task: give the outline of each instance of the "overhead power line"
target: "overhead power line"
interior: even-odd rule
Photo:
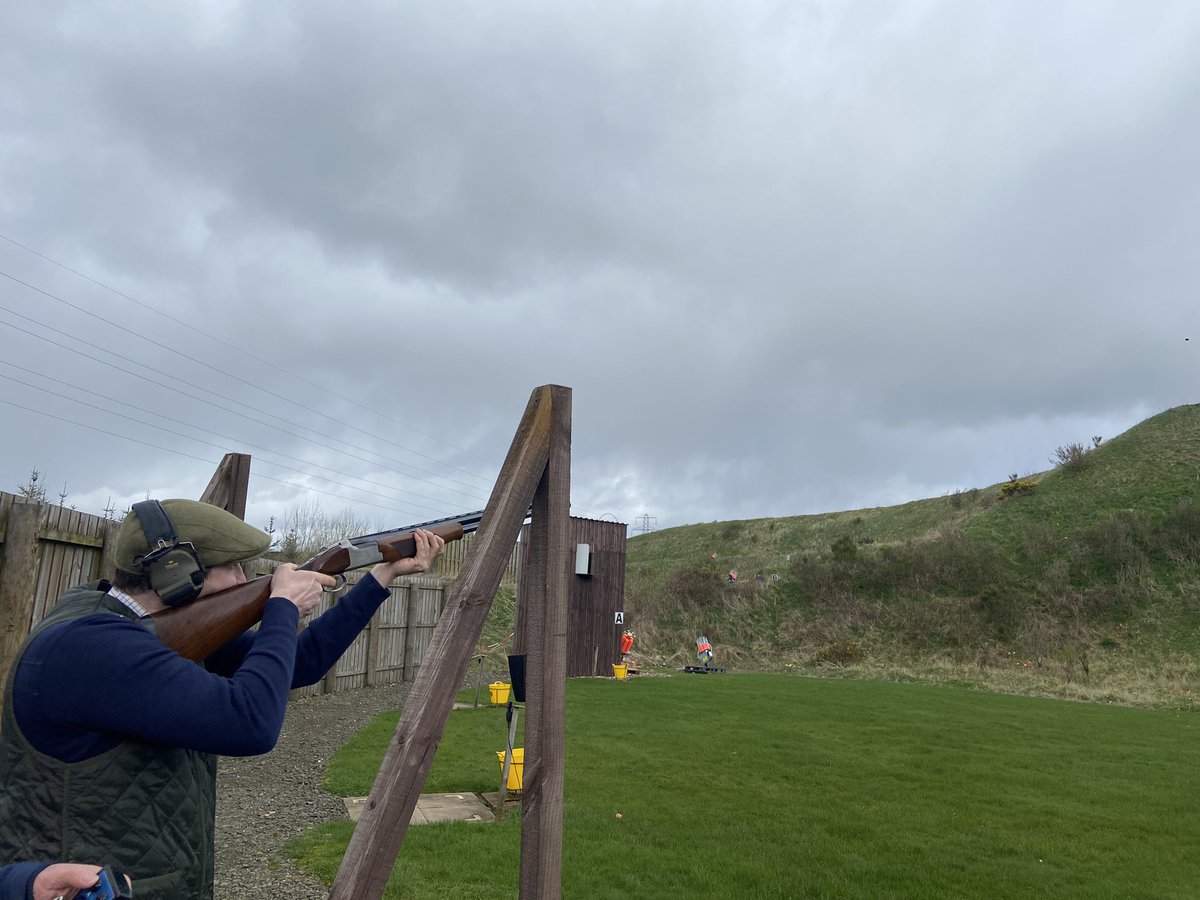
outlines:
[[[30,407],[0,397],[0,402],[18,409],[51,419],[161,451],[177,456],[198,461],[215,467],[220,463],[220,459],[215,460],[202,457],[172,448],[168,448],[121,433],[109,430]],[[253,472],[252,477],[263,479],[342,500],[355,504],[364,504],[395,513],[399,511],[394,508],[366,500],[362,500],[263,474],[259,472]]]
[[[143,334],[133,334],[138,339],[245,385],[291,405],[309,414],[316,415],[315,411],[301,403],[226,370],[190,355],[177,348],[152,339]],[[128,329],[106,318],[68,301],[55,294],[0,270],[1,276],[118,330],[128,334]],[[407,452],[476,478],[474,473],[418,451],[334,417],[321,414],[330,422],[385,442]]]
[[[350,456],[373,465],[379,463],[346,452],[342,447],[347,447],[374,455],[383,461],[408,468],[416,472],[430,475],[472,490],[476,487],[418,467],[406,462],[383,455],[377,451],[347,442],[337,448],[330,447],[306,435],[257,419],[208,399],[189,392],[179,385],[187,385],[266,417],[291,425],[294,421],[257,408],[238,400],[180,379],[172,374],[129,359],[131,364],[162,377],[175,393],[208,405],[225,412],[277,430],[306,442]],[[0,311],[16,316],[85,346],[87,350],[86,357],[100,364],[142,380],[145,376],[116,364],[96,358],[95,353],[101,353],[123,359],[115,353],[1,305]],[[42,341],[74,353],[79,351],[9,322],[0,321],[1,324]],[[416,476],[408,476],[439,487],[443,485]]]
[[[186,421],[151,411],[68,383],[0,360],[0,364],[25,371],[80,392],[131,408],[151,416],[168,420],[192,429],[237,443],[242,446],[281,456],[307,466],[314,467],[390,490],[394,487],[316,463],[256,445],[194,425]],[[148,427],[224,450],[228,450],[228,445],[220,445],[169,429],[155,422],[149,422],[109,409],[85,402],[75,397],[64,394],[0,373],[0,377],[92,409]],[[261,462],[266,462],[277,467],[353,490],[368,491],[355,485],[336,481],[316,473],[260,458]],[[434,503],[443,502],[438,499],[410,492],[412,497],[428,500]],[[388,499],[403,503],[405,499],[389,495]],[[476,501],[482,499],[475,495],[465,495]],[[424,507],[439,512],[440,507]]]
[[[459,452],[473,457],[491,465],[491,461],[481,456],[379,411],[366,406],[352,398],[347,397],[286,368],[256,355],[200,328],[192,323],[188,323],[76,269],[1,232],[0,239],[76,276],[157,315],[197,333],[261,364],[266,365],[321,391],[339,400],[392,422]]]

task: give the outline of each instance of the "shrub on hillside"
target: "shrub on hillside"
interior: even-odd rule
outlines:
[[[722,528],[720,534],[721,539],[727,541],[734,541],[741,535],[744,529],[744,522],[740,521],[731,521],[725,523]]]
[[[956,528],[943,531],[932,539],[885,546],[874,556],[858,566],[858,583],[863,589],[877,593],[978,595],[987,585],[1003,577],[1003,565],[999,552],[989,544],[969,538]]]
[[[1062,665],[1065,681],[1070,683],[1077,679],[1088,680],[1090,673],[1089,660],[1085,644],[1078,642],[1068,642],[1058,649],[1055,655],[1056,660]]]
[[[702,565],[681,567],[671,571],[664,584],[664,595],[677,609],[688,609],[711,605],[718,602],[724,586],[715,567],[708,563]]]
[[[1040,578],[1036,579],[1035,595],[1043,599],[1068,592],[1072,590],[1072,582],[1071,571],[1068,561],[1061,559],[1055,559],[1042,572]]]
[[[935,574],[935,581],[938,590],[969,595],[978,595],[989,585],[1003,578],[1005,574],[1005,563],[1000,553],[993,544],[969,537],[962,530],[948,529],[940,533],[937,538],[929,543],[929,555]]]
[[[1026,524],[1020,531],[1020,546],[1026,557],[1033,566],[1041,566],[1051,557],[1061,552],[1066,544],[1060,528],[1050,522],[1042,521],[1035,521]]]
[[[1021,656],[1038,668],[1042,668],[1047,658],[1060,647],[1064,639],[1060,623],[1048,612],[1038,609],[1030,609],[1023,618],[1015,640],[1016,647]]]
[[[1134,510],[1122,510],[1100,519],[1077,536],[1071,549],[1072,565],[1094,577],[1128,581],[1134,576],[1143,595],[1154,592],[1156,585],[1154,572],[1168,566],[1200,562],[1200,505],[1191,500],[1185,500],[1158,521],[1148,513]]]
[[[973,504],[977,501],[979,493],[978,488],[972,488],[967,490],[959,489],[954,490],[949,496],[951,506],[956,509],[961,509],[964,505]]]
[[[1122,622],[1128,621],[1135,609],[1137,597],[1129,591],[1127,585],[1109,584],[1097,584],[1089,586],[1084,592],[1083,601],[1085,614],[1090,621],[1095,622],[1099,621]]]
[[[1017,476],[1013,474],[1008,482],[1001,485],[1001,499],[1008,499],[1014,497],[1033,493],[1036,487],[1036,483],[1028,479],[1021,479]]]
[[[1101,519],[1079,534],[1072,552],[1073,561],[1080,567],[1096,573],[1116,573],[1125,568],[1146,566],[1148,562],[1147,549],[1152,540],[1151,536],[1155,529],[1149,523],[1145,515],[1132,510],[1122,510]]]
[[[860,641],[849,639],[832,642],[819,649],[812,657],[812,664],[820,666],[831,666],[840,668],[863,661],[865,653]]]
[[[852,575],[843,567],[834,565],[830,559],[817,557],[804,553],[795,553],[789,565],[788,578],[782,590],[796,602],[804,604],[817,602],[822,598],[838,592],[849,591],[852,587]]]
[[[1190,499],[1186,499],[1167,515],[1149,537],[1149,542],[1152,550],[1173,562],[1200,561],[1200,504]]]
[[[1033,596],[1037,607],[1063,626],[1073,628],[1078,626],[1083,622],[1085,608],[1084,597],[1074,586],[1068,562],[1060,559],[1052,562],[1034,584]]]
[[[885,619],[886,612],[880,601],[873,601],[851,591],[833,591],[825,595],[814,599],[813,609],[825,621],[837,629],[859,634],[877,626]]]
[[[859,555],[859,549],[853,538],[847,535],[843,535],[832,543],[830,547],[834,560],[844,565],[853,564],[857,559]]]
[[[797,553],[790,566],[788,580],[781,590],[795,602],[824,607],[844,605],[844,596],[885,597],[939,595],[978,596],[988,585],[1005,578],[1005,567],[1000,553],[990,544],[967,537],[960,529],[945,529],[933,539],[883,545],[866,551],[847,536],[832,544],[829,558]]]
[[[1023,596],[1010,586],[999,584],[990,584],[980,593],[980,608],[985,628],[1001,641],[1009,641],[1019,628],[1027,604]]]
[[[1077,473],[1084,470],[1090,462],[1089,455],[1089,448],[1077,442],[1073,442],[1058,447],[1050,457],[1050,461],[1066,472]],[[1099,445],[1099,438],[1094,438],[1095,446]]]
[[[899,612],[899,634],[908,647],[926,650],[944,650],[963,651],[980,645],[984,641],[986,626],[982,603],[974,598],[964,597],[937,597],[932,596],[909,601]]]

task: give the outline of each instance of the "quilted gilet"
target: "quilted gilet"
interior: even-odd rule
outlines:
[[[134,619],[135,614],[106,592],[108,584],[96,582],[69,590],[26,640],[11,670],[5,692],[0,730],[0,863],[33,860],[67,861],[117,865],[134,879],[136,896],[142,900],[211,900],[213,893],[213,866],[216,756],[128,738],[100,755],[75,763],[64,763],[33,748],[21,732],[13,712],[12,680],[28,643],[47,627],[99,611]],[[84,680],[94,660],[79,660],[79,677]],[[103,659],[104,647],[96,647],[96,659]]]

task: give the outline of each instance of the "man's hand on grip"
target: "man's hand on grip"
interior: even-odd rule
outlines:
[[[302,618],[312,614],[320,602],[323,592],[323,587],[332,587],[337,583],[334,576],[306,570],[301,570],[291,563],[286,563],[279,566],[272,575],[271,590],[271,597],[283,597],[291,601],[297,608]]]

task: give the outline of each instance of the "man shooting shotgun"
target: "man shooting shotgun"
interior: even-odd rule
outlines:
[[[26,859],[92,859],[112,862],[135,879],[138,898],[212,898],[213,884],[216,755],[253,755],[269,751],[279,738],[289,690],[320,681],[389,595],[386,586],[398,576],[425,572],[450,540],[467,528],[460,522],[446,530],[420,526],[344,542],[300,566],[283,564],[271,575],[247,584],[240,563],[264,554],[271,538],[221,509],[190,500],[150,500],[134,504],[116,538],[116,578],[69,589],[21,647],[5,691],[0,733],[0,865]],[[342,570],[369,565],[373,568],[339,602],[297,635],[299,621],[311,614]],[[232,626],[188,624],[188,610],[231,619]],[[250,595],[248,604],[228,603],[242,591]],[[258,630],[244,630],[261,619]]]
[[[155,631],[160,640],[186,658],[198,661],[205,659],[260,620],[266,602],[271,596],[272,576],[262,576],[251,581],[235,585],[199,600],[168,607],[151,615],[145,620]],[[299,566],[299,570],[341,577],[345,571],[417,557],[417,533],[422,532],[440,537],[444,543],[456,540],[478,529],[482,511],[457,516],[348,539],[325,549]]]

